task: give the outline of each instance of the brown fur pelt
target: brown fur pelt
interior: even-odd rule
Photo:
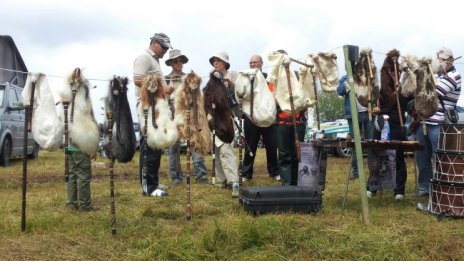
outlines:
[[[89,95],[89,87],[90,83],[84,77],[81,72],[80,68],[76,68],[68,78],[67,81],[69,87],[69,91],[75,90],[74,97],[69,106],[68,115],[73,115],[69,117],[69,140],[71,145],[79,147],[81,151],[91,156],[95,155],[98,148],[100,136],[100,129],[97,122],[94,117],[91,99]]]
[[[429,70],[428,65],[431,61],[431,57],[430,59],[425,57],[420,60],[420,66],[418,70],[417,83],[417,88],[415,94],[415,108],[418,115],[418,120],[422,120],[426,119],[430,117],[437,111],[438,107],[438,99],[432,79],[433,75]]]
[[[211,133],[206,116],[203,96],[199,87],[202,81],[200,77],[192,71],[183,79],[181,86],[177,88],[174,97],[175,114],[180,120],[182,124],[178,126],[180,138],[185,140],[188,139],[186,131],[186,122],[187,108],[190,104],[189,114],[190,120],[190,146],[193,151],[202,155],[207,155],[211,148]]]
[[[232,143],[234,136],[234,132],[231,107],[229,107],[224,89],[225,87],[223,83],[213,75],[213,71],[210,75],[210,79],[203,90],[204,96],[204,106],[206,114],[208,118],[208,123],[211,130],[215,129],[214,130],[218,138],[222,141],[228,143]],[[209,118],[213,115],[212,110],[212,103],[215,103],[216,106],[214,119]]]
[[[369,103],[369,90],[370,88],[371,103],[376,103],[379,95],[378,77],[376,67],[372,58],[372,50],[369,48],[364,48],[361,52],[358,62],[354,65],[353,76],[356,96],[360,104],[367,107]],[[372,78],[370,74],[369,61],[372,74]]]
[[[415,93],[417,86],[417,78],[416,74],[419,67],[419,63],[417,57],[413,55],[407,55],[405,56],[401,56],[400,66],[401,72],[402,70],[401,77],[401,94],[406,97],[409,97]]]
[[[141,93],[141,102],[138,107],[139,122],[143,133],[145,133],[145,125],[147,125],[147,145],[153,149],[161,149],[173,146],[178,139],[177,119],[172,120],[172,114],[164,94],[163,87],[164,82],[162,76],[158,74],[150,73],[143,79],[140,95]],[[147,124],[145,124],[145,118],[144,111],[147,110]]]
[[[392,108],[396,105],[395,82],[395,76],[399,82],[400,76],[400,69],[399,65],[398,60],[400,56],[400,51],[394,49],[388,52],[381,69],[381,84],[379,101],[381,108]],[[396,73],[396,77],[395,74],[395,63],[397,68]]]

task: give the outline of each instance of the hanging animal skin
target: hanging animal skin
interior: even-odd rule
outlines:
[[[79,147],[81,151],[91,156],[92,156],[97,152],[100,136],[99,127],[97,121],[95,120],[89,90],[89,82],[82,74],[80,68],[76,68],[68,78],[68,85],[73,97],[69,106],[71,112],[69,132],[69,136],[70,144]]]
[[[358,61],[355,65],[353,71],[353,75],[355,91],[358,102],[363,106],[368,107],[369,103],[369,95],[371,103],[376,103],[379,98],[379,90],[378,77],[375,65],[372,58],[372,50],[367,47],[360,52],[360,56]],[[369,74],[372,72],[372,75]]]
[[[202,155],[208,154],[211,149],[211,132],[209,128],[204,107],[204,101],[203,96],[199,87],[201,83],[201,78],[192,71],[182,80],[181,86],[177,88],[174,95],[175,115],[182,123],[179,127],[179,132],[180,138],[186,140],[187,138],[186,127],[185,123],[186,123],[187,108],[189,109],[190,125],[190,146],[193,151]]]
[[[437,94],[435,90],[435,86],[432,79],[434,73],[430,71],[430,67],[428,66],[431,62],[432,59],[429,57],[423,57],[419,62],[420,66],[418,70],[417,83],[417,88],[415,94],[415,108],[418,115],[418,121],[426,119],[430,117],[437,111],[438,107],[438,99]]]
[[[132,116],[127,96],[127,90],[128,78],[115,77],[110,81],[109,92],[105,100],[105,109],[107,117],[111,113],[113,123],[112,132],[112,153],[114,158],[119,162],[123,163],[131,161],[136,150],[136,139],[134,129]],[[108,131],[106,127],[104,131]]]
[[[163,89],[164,80],[160,74],[150,73],[144,78],[141,89],[141,101],[138,108],[139,121],[141,125],[141,129],[145,130],[145,121],[144,110],[148,110],[147,121],[147,143],[150,148],[155,149],[162,149],[170,147],[178,140],[178,134],[177,125],[179,124],[178,119],[172,119],[172,114],[164,94]]]
[[[412,95],[416,92],[417,84],[417,76],[416,74],[419,67],[419,62],[417,57],[413,55],[407,55],[401,57],[400,66],[401,72],[402,70],[400,82],[402,87],[401,94],[406,97],[410,97]]]

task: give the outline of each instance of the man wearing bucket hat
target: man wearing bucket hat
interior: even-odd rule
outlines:
[[[140,89],[144,78],[150,72],[158,73],[159,75],[163,75],[159,62],[159,59],[163,58],[165,54],[172,46],[171,46],[169,37],[163,33],[155,33],[150,39],[149,48],[135,59],[133,69],[134,78],[134,83],[136,86],[135,93],[138,107],[141,98]],[[152,150],[147,146],[143,146],[144,142],[143,135],[141,135],[140,144],[140,150],[139,173],[143,194],[149,196],[164,196],[168,194],[162,190],[167,187],[159,183],[159,179],[158,174],[162,152],[160,149]],[[163,90],[166,95],[171,94],[174,90],[173,86],[167,85],[165,81],[163,84]],[[148,168],[146,179],[142,176],[143,162],[144,157],[146,156]]]
[[[211,77],[204,89],[205,105],[205,110],[210,123],[215,129],[216,133],[215,144],[215,155],[219,156],[216,162],[216,176],[218,183],[223,186],[227,184],[232,185],[232,197],[239,197],[238,171],[238,162],[232,144],[234,130],[231,116],[232,112],[230,107],[219,100],[214,100],[222,97],[225,101],[224,91],[219,88],[230,88],[227,92],[233,94],[234,82],[237,77],[238,73],[227,71],[230,68],[229,57],[226,52],[221,51],[214,54],[209,60],[210,64],[214,67],[214,71],[211,73]],[[212,122],[212,102],[216,105],[214,122]],[[224,128],[218,129],[216,126],[221,126]],[[221,136],[228,141],[222,140]]]
[[[427,135],[424,135],[423,128],[417,128],[416,133],[416,140],[420,142],[425,148],[422,150],[416,151],[415,159],[419,170],[419,176],[418,180],[419,186],[419,194],[422,196],[429,196],[429,185],[432,178],[433,170],[431,161],[432,155],[437,149],[439,138],[440,129],[439,124],[445,123],[445,109],[451,109],[457,106],[464,106],[464,98],[461,94],[461,76],[454,66],[454,58],[452,50],[443,46],[437,53],[437,57],[436,58],[440,68],[437,79],[436,92],[439,98],[443,101],[438,103],[438,109],[436,113],[425,121],[427,130]]]
[[[165,61],[166,65],[172,67],[171,73],[165,76],[166,82],[171,85],[176,89],[181,85],[182,78],[185,74],[182,70],[184,64],[188,62],[189,59],[177,49],[172,49],[169,53],[169,58]],[[180,141],[178,140],[169,150],[169,166],[171,178],[173,184],[178,184],[182,183],[183,179],[183,175],[181,167],[180,156]],[[204,157],[201,155],[192,151],[192,158],[195,171],[195,178],[197,183],[207,183],[208,180],[207,175]],[[171,110],[174,116],[174,94],[169,97],[169,103]]]

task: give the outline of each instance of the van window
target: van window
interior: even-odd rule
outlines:
[[[5,90],[4,86],[0,86],[0,108],[3,107],[3,103]]]
[[[15,89],[10,89],[9,94],[9,106],[13,106],[14,104],[18,102],[17,94],[16,93]]]

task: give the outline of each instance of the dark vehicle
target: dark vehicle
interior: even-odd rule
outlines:
[[[8,166],[11,158],[23,155],[25,119],[25,111],[22,102],[21,91],[22,93],[22,88],[5,83],[0,83],[0,145],[1,143],[0,152],[0,164],[4,166]],[[31,133],[29,131],[27,145],[27,155],[32,159],[38,158],[39,146],[34,140]]]
[[[10,36],[0,35],[0,68],[5,68],[9,70],[0,70],[0,160],[0,164],[4,166],[8,166],[12,157],[22,156],[24,143],[25,111],[22,102],[22,90],[26,81],[28,71],[22,58],[13,40]],[[27,155],[33,159],[37,158],[40,147],[33,139],[32,134],[29,132],[27,142]]]

